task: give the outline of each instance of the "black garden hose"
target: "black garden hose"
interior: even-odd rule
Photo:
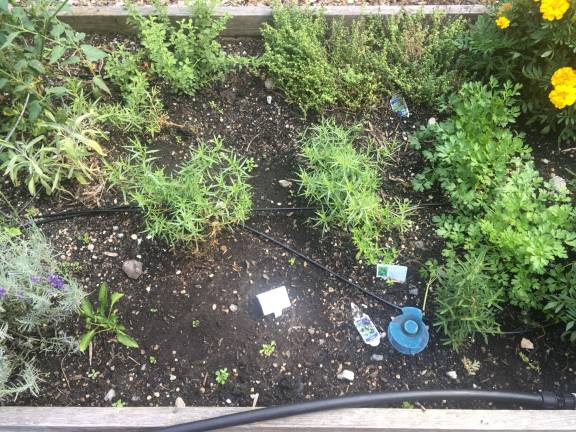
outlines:
[[[300,252],[286,244],[279,241],[271,237],[264,233],[242,223],[241,227],[253,234],[260,236],[269,241],[281,247],[311,264],[321,269],[337,279],[357,289],[378,301],[398,310],[402,310],[402,307],[383,298],[373,293],[353,282],[334,272],[318,262]]]
[[[156,429],[155,432],[203,432],[249,424],[258,422],[323,411],[345,408],[363,407],[404,402],[417,402],[445,400],[456,401],[486,401],[509,404],[516,404],[534,408],[576,410],[576,394],[561,394],[553,392],[526,393],[522,392],[472,390],[424,390],[419,391],[388,392],[346,396],[342,397],[253,410],[177,425]]]

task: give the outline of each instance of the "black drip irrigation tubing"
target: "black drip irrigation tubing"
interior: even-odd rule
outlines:
[[[576,395],[551,392],[528,393],[522,392],[471,390],[421,390],[419,391],[385,392],[347,396],[331,399],[308,402],[258,409],[211,418],[173,426],[155,429],[155,432],[203,432],[233,427],[305,414],[345,408],[354,408],[404,402],[419,402],[444,400],[457,401],[486,401],[509,404],[516,404],[544,409],[557,409],[572,410],[576,409]],[[326,422],[330,421],[327,415]]]

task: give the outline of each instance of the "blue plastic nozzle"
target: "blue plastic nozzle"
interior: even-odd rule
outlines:
[[[417,354],[425,349],[429,340],[428,328],[423,321],[423,315],[421,310],[415,307],[402,307],[402,314],[393,318],[388,327],[388,337],[393,347],[398,351],[404,354],[411,355]]]

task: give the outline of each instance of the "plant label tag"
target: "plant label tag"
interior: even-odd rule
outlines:
[[[377,264],[376,271],[376,276],[383,279],[390,280],[397,282],[402,283],[406,281],[408,267],[404,266],[384,264]]]
[[[398,95],[393,95],[390,100],[390,106],[393,111],[398,115],[403,118],[408,118],[410,114],[407,104],[405,100],[402,96]]]
[[[368,315],[364,313],[353,303],[351,303],[351,306],[354,318],[354,324],[357,330],[365,343],[371,346],[377,346],[380,344],[381,336],[378,330]]]
[[[258,300],[260,304],[264,315],[274,314],[276,319],[282,315],[283,310],[291,306],[291,304],[285,285],[271,290],[257,295]]]

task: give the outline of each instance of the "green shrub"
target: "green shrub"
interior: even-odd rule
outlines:
[[[374,44],[373,50],[377,53],[377,63],[375,70],[381,78],[383,87],[389,92],[400,93],[416,104],[434,107],[446,96],[456,91],[466,79],[466,69],[462,64],[462,51],[457,42],[465,33],[467,25],[463,18],[451,18],[437,13],[427,17],[421,12],[414,14],[404,12],[396,16],[372,18],[370,27]]]
[[[262,33],[265,44],[265,52],[259,61],[278,87],[284,91],[288,99],[297,104],[304,113],[310,110],[320,111],[333,107],[342,107],[352,111],[367,110],[383,105],[383,95],[400,92],[416,103],[428,105],[433,105],[443,96],[457,88],[463,77],[456,40],[464,30],[464,20],[452,20],[436,15],[428,21],[422,13],[412,15],[404,13],[397,17],[371,17],[358,19],[350,27],[340,19],[334,19],[329,26],[322,11],[305,10],[292,6],[274,5],[273,24],[263,26]]]
[[[154,4],[156,8],[157,15],[145,16],[140,15],[132,4],[129,4],[130,15],[132,20],[138,28],[140,41],[144,49],[145,55],[150,62],[150,68],[152,72],[165,81],[177,91],[193,96],[198,90],[223,77],[236,61],[223,52],[217,38],[225,27],[228,18],[224,17],[217,19],[213,17],[213,6],[203,0],[195,0],[192,4],[192,18],[179,20],[176,25],[172,24],[167,15],[167,6],[156,0]]]
[[[66,333],[65,321],[77,312],[84,295],[77,283],[63,274],[54,258],[55,254],[39,231],[33,227],[25,237],[14,237],[4,230],[0,232],[0,398],[17,395],[28,390],[34,394],[38,393],[39,372],[35,360],[36,355],[40,353],[50,353],[54,355],[79,348],[77,341]]]
[[[574,140],[576,136],[576,49],[576,39],[573,35],[576,31],[576,5],[565,0],[559,1],[556,5],[549,0],[537,2],[530,0],[512,0],[505,3],[498,2],[489,15],[479,17],[469,34],[464,40],[464,46],[469,52],[468,67],[486,78],[493,75],[502,80],[510,80],[523,85],[522,98],[522,110],[529,115],[529,123],[538,124],[543,133],[554,132],[560,140]],[[574,75],[571,85],[570,95],[561,105],[554,95],[551,80],[554,72],[563,67],[570,67]],[[541,11],[547,12],[552,7],[559,7],[556,19]],[[566,11],[561,13],[564,7]]]
[[[334,76],[335,71],[329,60],[329,54],[324,41],[326,37],[327,25],[325,17],[308,9],[304,10],[295,7],[274,5],[273,14],[273,21],[272,25],[265,24],[262,29],[265,51],[260,60],[278,87],[283,90],[289,100],[297,104],[304,113],[310,110],[319,111],[326,107],[334,104],[337,97],[337,89]]]
[[[438,182],[455,208],[455,213],[436,217],[438,233],[448,241],[443,254],[447,260],[445,266],[449,267],[458,262],[458,256],[465,255],[464,261],[481,254],[486,267],[483,271],[489,279],[495,298],[485,293],[487,299],[500,298],[525,310],[543,311],[551,321],[564,322],[572,340],[576,340],[574,322],[576,300],[574,290],[568,281],[573,275],[566,262],[576,246],[576,212],[566,191],[557,191],[539,175],[521,138],[508,129],[519,112],[512,106],[515,87],[510,84],[498,91],[493,79],[489,86],[473,83],[465,84],[457,96],[451,98],[449,107],[455,114],[444,122],[429,126],[414,139],[417,148],[429,141],[423,150],[424,157],[433,164],[415,182],[416,188],[427,188]],[[437,320],[454,346],[475,332],[488,333],[485,329],[497,328],[495,313],[484,315],[482,330],[458,324],[456,320],[469,321],[470,317],[464,309],[452,307],[460,296],[464,306],[468,300],[460,295],[460,288],[455,277],[452,284],[444,283],[436,301],[442,305]],[[483,306],[497,308],[489,302]],[[488,319],[493,320],[492,325],[487,325]]]
[[[508,128],[516,121],[519,111],[515,104],[519,87],[507,83],[500,89],[496,80],[492,79],[487,86],[478,82],[466,83],[457,94],[451,95],[448,106],[453,115],[447,121],[427,126],[413,136],[412,143],[417,148],[423,148],[422,153],[430,166],[414,178],[415,189],[419,191],[431,188],[434,183],[438,183],[456,207],[466,209],[474,209],[489,201],[491,190],[505,178],[510,169],[512,158],[519,156],[527,157],[529,149],[523,142],[521,137]],[[426,147],[425,143],[434,143],[431,148]]]
[[[106,105],[102,107],[103,114],[106,118],[107,122],[126,133],[145,131],[152,135],[160,131],[167,118],[163,108],[163,104],[158,95],[158,91],[155,87],[151,87],[146,73],[140,70],[141,57],[140,53],[131,53],[126,50],[123,45],[119,45],[115,51],[108,57],[105,68],[107,76],[119,89],[123,100],[123,104]]]
[[[378,167],[367,150],[356,150],[354,143],[358,140],[359,128],[349,128],[341,127],[329,120],[313,127],[302,139],[302,152],[305,162],[299,173],[300,191],[309,201],[322,207],[317,212],[317,223],[326,233],[334,224],[350,232],[352,239],[358,250],[357,258],[364,257],[368,263],[375,263],[383,259],[387,262],[392,262],[395,257],[395,251],[383,248],[380,244],[381,230],[406,229],[410,224],[407,217],[412,207],[406,202],[395,201],[390,203],[383,203],[379,194],[380,180]]]
[[[447,259],[444,265],[435,269],[435,275],[437,282],[435,293],[435,302],[437,306],[436,317],[434,325],[440,328],[447,337],[446,344],[450,344],[456,350],[471,338],[478,334],[485,336],[500,333],[500,327],[496,321],[496,314],[502,307],[505,297],[504,290],[500,287],[495,287],[492,277],[495,273],[485,258],[486,250],[480,250],[470,251],[461,259],[454,257]]]
[[[179,241],[198,246],[198,242],[212,239],[224,228],[242,222],[248,218],[252,207],[251,196],[251,187],[247,182],[253,163],[251,159],[241,159],[232,152],[224,149],[220,138],[214,138],[211,142],[200,144],[197,148],[191,151],[189,159],[183,162],[175,174],[167,175],[162,168],[154,168],[148,152],[137,140],[133,142],[132,157],[116,164],[113,169],[111,181],[123,191],[125,197],[136,203],[143,213],[147,233],[153,237],[159,237],[172,244]]]
[[[96,140],[104,136],[97,126],[100,116],[99,112],[74,110],[74,93],[66,84],[61,68],[71,65],[82,64],[91,70],[91,62],[102,59],[106,54],[89,44],[83,44],[84,34],[74,32],[71,28],[56,19],[54,9],[60,10],[67,3],[48,0],[35,1],[23,1],[8,11],[8,1],[0,2],[0,90],[3,94],[0,98],[0,167],[14,183],[24,180],[31,194],[35,194],[40,186],[49,194],[61,188],[61,182],[66,179],[74,179],[83,184],[92,176],[94,170],[89,160],[94,154],[102,156],[104,152]],[[92,85],[95,90],[105,87],[100,77],[94,74]]]

